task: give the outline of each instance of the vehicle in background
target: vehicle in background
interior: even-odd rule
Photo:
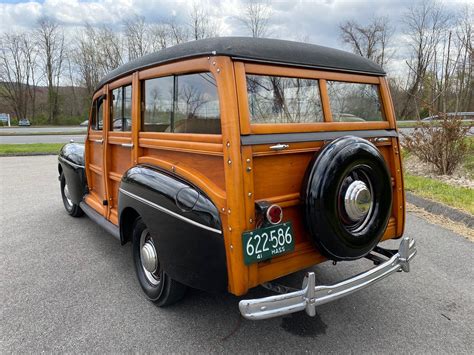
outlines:
[[[31,125],[29,119],[25,118],[20,118],[18,122],[18,126],[29,126]]]
[[[88,119],[84,121],[79,124],[79,126],[83,127],[87,127],[89,122],[89,121]]]

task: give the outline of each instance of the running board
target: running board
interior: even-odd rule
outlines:
[[[120,232],[118,227],[107,220],[95,210],[88,205],[83,201],[79,203],[80,207],[89,218],[100,226],[108,232],[113,236],[120,241]]]

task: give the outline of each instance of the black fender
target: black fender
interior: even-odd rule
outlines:
[[[162,268],[173,279],[188,286],[210,292],[219,292],[227,290],[227,272],[225,248],[221,222],[218,209],[208,197],[198,188],[179,177],[159,168],[143,165],[139,165],[130,169],[123,175],[119,192],[119,223],[122,243],[127,241],[124,231],[129,230],[133,221],[125,216],[133,211],[132,216],[140,215],[157,244],[157,252]]]
[[[61,148],[58,158],[59,166],[58,165],[59,174],[63,173],[70,192],[72,201],[76,204],[78,204],[82,201],[83,197],[87,192],[87,186],[84,162],[84,153],[85,149],[84,144],[74,143],[68,143]]]

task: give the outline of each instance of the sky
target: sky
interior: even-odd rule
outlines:
[[[394,31],[392,42],[394,50],[393,70],[397,72],[397,68],[405,59],[404,54],[397,51],[397,43],[404,40],[403,32],[404,28],[403,18],[408,8],[420,0],[315,0],[295,0],[291,1],[269,1],[272,10],[272,15],[269,25],[269,37],[304,41],[336,48],[349,50],[341,41],[338,30],[338,24],[348,20],[355,20],[365,25],[373,16],[387,16]],[[106,24],[117,28],[121,26],[122,21],[136,15],[142,16],[150,23],[173,17],[178,21],[184,21],[189,9],[191,1],[135,0],[55,0],[32,1],[0,0],[0,33],[12,30],[24,30],[31,29],[40,17],[51,17],[72,31],[86,21],[94,25]],[[243,12],[245,0],[204,0],[199,1],[220,24],[221,36],[249,35],[239,18]],[[445,8],[453,12],[459,11],[474,0],[441,0]]]

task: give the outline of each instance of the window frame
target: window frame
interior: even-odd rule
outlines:
[[[245,62],[234,62],[236,77],[236,82],[239,99],[239,105],[241,134],[259,134],[325,131],[332,130],[336,131],[351,130],[382,129],[395,129],[393,106],[390,103],[390,98],[385,77],[360,74],[352,74],[333,71],[329,71],[279,65],[267,64],[260,64]],[[323,111],[324,122],[304,123],[278,123],[274,124],[262,123],[251,123],[247,92],[247,84],[246,75],[265,75],[278,76],[307,79],[315,79],[319,81],[319,89]],[[352,83],[369,84],[373,84],[377,86],[379,93],[383,121],[349,122],[333,122],[330,104],[327,89],[327,80]]]
[[[89,129],[90,130],[97,133],[101,133],[104,131],[105,127],[104,123],[105,121],[104,103],[106,102],[106,95],[101,93],[100,95],[96,96],[93,100],[93,101],[90,112]],[[102,128],[98,128],[98,112],[97,106],[100,100],[101,101],[102,119]],[[94,123],[94,125],[91,124]]]
[[[220,57],[202,57],[200,58],[190,59],[172,63],[160,65],[151,68],[138,71],[138,78],[140,90],[140,95],[139,99],[140,104],[139,115],[140,121],[138,125],[139,129],[138,135],[140,147],[173,147],[172,149],[180,148],[184,151],[193,151],[197,150],[206,151],[210,154],[218,155],[222,155],[222,140],[225,123],[227,119],[224,113],[227,111],[223,105],[224,98],[224,92],[227,88],[222,87],[224,78],[220,74],[220,68],[216,65],[221,61]],[[219,103],[219,108],[221,120],[221,134],[174,133],[166,132],[145,132],[141,130],[142,104],[141,82],[144,80],[175,75],[201,73],[203,72],[209,72],[216,80]],[[188,149],[190,145],[194,149]]]
[[[108,131],[111,133],[123,132],[124,133],[131,133],[133,126],[133,107],[132,109],[133,101],[133,86],[131,82],[130,83],[119,86],[113,88],[109,87],[110,107],[108,121],[109,119]],[[127,87],[130,87],[130,125],[128,130],[123,130],[124,124],[124,115],[122,114],[122,130],[113,130],[113,122],[114,120],[113,115],[114,111],[113,107],[114,103],[113,96],[113,91],[121,89],[122,93],[122,107],[121,109],[123,113],[125,107],[124,102],[125,104],[124,95]]]
[[[316,85],[313,86],[317,88],[317,93],[320,105],[321,105],[321,115],[322,121],[306,122],[301,122],[304,123],[319,123],[324,122],[324,117],[325,117],[323,108],[319,79],[309,78],[290,77],[284,76],[279,76],[264,74],[256,74],[246,73],[246,83],[248,84],[247,76],[255,76],[265,78],[271,78],[271,77],[287,79],[310,80],[316,81]],[[252,123],[252,115],[249,109],[249,114],[250,124],[263,124],[267,125],[282,124],[302,124],[299,122],[282,122],[280,123],[276,122],[272,122]],[[249,102],[249,91],[247,86],[247,99]],[[285,106],[287,103],[285,100]]]
[[[183,134],[214,135],[220,135],[222,134],[220,105],[219,94],[217,86],[217,81],[210,71],[201,71],[189,73],[168,75],[155,78],[141,80],[140,84],[142,96],[141,97],[141,104],[140,121],[141,125],[140,128],[141,132],[152,132],[150,131],[145,131],[144,128],[145,120],[144,118],[145,114],[144,103],[143,99],[146,94],[145,89],[145,85],[146,81],[151,80],[158,80],[164,78],[172,78],[173,85],[172,102],[171,106],[172,110],[170,113],[170,119],[169,123],[170,131],[165,133],[179,134]],[[182,122],[176,120],[176,114],[179,113],[178,106],[180,101],[178,93],[179,85],[179,78],[194,75],[202,74],[205,73],[211,74],[216,84],[215,91],[216,97],[219,102],[219,121],[221,132],[217,133],[209,133],[187,132],[175,132],[176,127],[176,123]]]

